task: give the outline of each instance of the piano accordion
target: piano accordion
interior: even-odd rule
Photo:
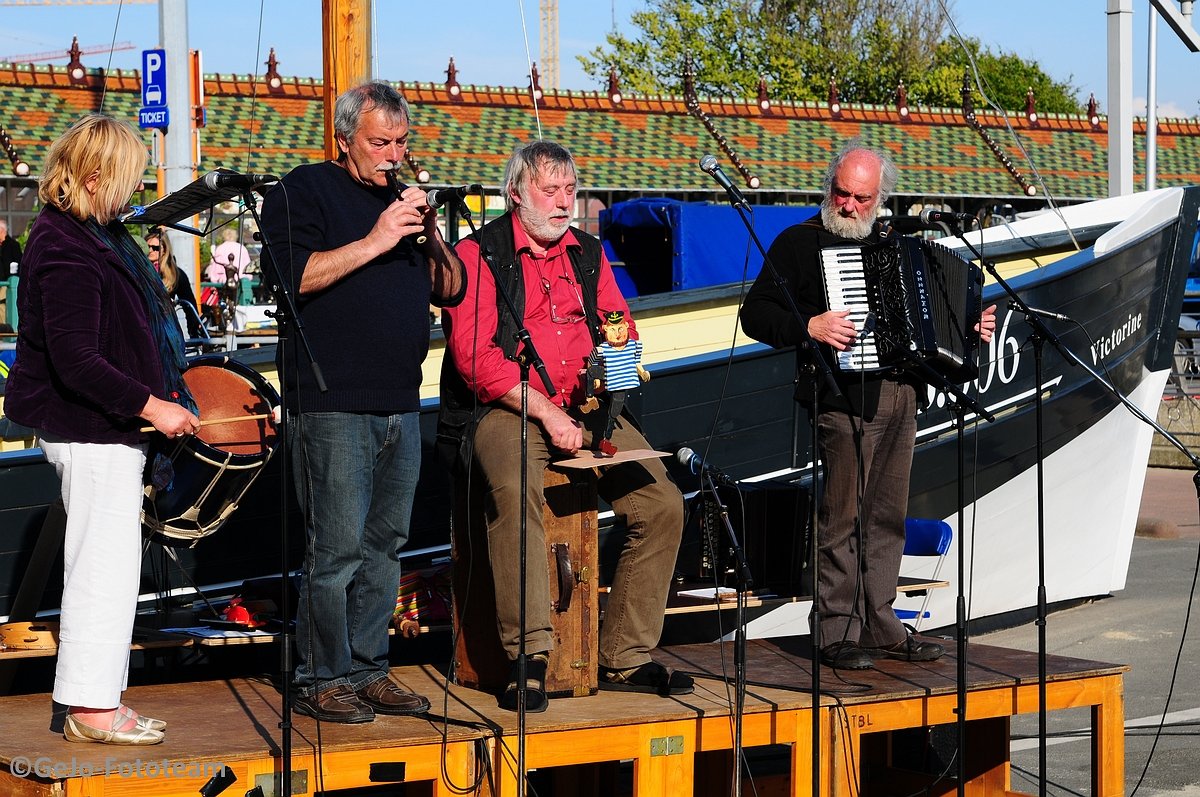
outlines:
[[[835,310],[847,309],[861,339],[846,352],[835,352],[838,369],[855,373],[895,369],[920,371],[919,361],[953,382],[965,382],[977,377],[976,351],[979,341],[975,326],[980,320],[983,277],[980,269],[939,244],[907,236],[895,236],[877,244],[827,247],[821,250],[821,264],[828,308]],[[874,326],[864,334],[864,326]]]

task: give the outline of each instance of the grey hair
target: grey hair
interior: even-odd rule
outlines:
[[[405,97],[388,83],[381,81],[372,81],[353,88],[341,94],[335,102],[334,117],[334,128],[336,134],[348,140],[356,133],[364,112],[380,109],[391,123],[406,123],[409,119],[409,108]]]
[[[825,197],[831,196],[835,175],[847,158],[853,153],[864,153],[875,158],[880,165],[880,183],[876,207],[882,206],[890,196],[898,181],[899,174],[898,169],[888,153],[881,149],[868,146],[858,137],[845,142],[828,166],[823,179],[822,188]]]
[[[554,142],[546,141],[535,141],[518,146],[506,165],[504,179],[504,197],[507,210],[511,211],[516,207],[511,194],[519,194],[528,177],[547,164],[552,171],[569,170],[572,175],[577,175],[577,169],[572,155],[565,147]]]

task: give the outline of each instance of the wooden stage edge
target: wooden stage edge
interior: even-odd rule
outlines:
[[[125,702],[170,724],[164,744],[142,748],[70,743],[51,730],[53,719],[49,694],[0,697],[0,795],[193,796],[224,764],[238,779],[225,793],[241,795],[258,784],[265,795],[280,794],[280,695],[267,680],[238,679],[130,688]],[[654,654],[663,664],[698,676],[694,694],[672,698],[617,692],[551,701],[548,712],[528,716],[525,751],[528,769],[558,768],[560,789],[539,787],[539,794],[632,794],[640,796],[728,794],[733,733],[728,689],[721,673],[734,671],[731,645],[713,643],[662,648]],[[294,717],[292,785],[295,796],[362,789],[369,794],[480,794],[506,797],[517,793],[517,716],[498,709],[493,695],[446,684],[442,674],[429,665],[395,668],[392,675],[405,687],[428,696],[434,706],[428,718],[384,717],[363,725],[321,724],[299,714]],[[894,731],[955,723],[955,660],[953,648],[941,660],[924,664],[883,661],[873,670],[839,674],[822,670],[823,696],[819,710],[822,797],[879,793],[878,785],[903,783],[906,793],[934,782],[937,775],[907,772],[890,738]],[[812,712],[807,637],[750,641],[747,653],[748,691],[742,729],[745,748],[779,745],[790,771],[758,786],[760,794],[811,795]],[[969,646],[966,754],[969,795],[1012,795],[1009,768],[1009,724],[1011,716],[1038,712],[1037,660],[1035,654],[981,645]],[[1116,797],[1124,791],[1123,666],[1050,655],[1046,693],[1048,711],[1088,707],[1091,716],[1093,796]],[[604,762],[632,761],[632,785],[617,790]],[[930,792],[941,796],[956,791],[954,778],[941,778]],[[385,784],[417,784],[412,791]],[[598,788],[593,778],[610,777]]]

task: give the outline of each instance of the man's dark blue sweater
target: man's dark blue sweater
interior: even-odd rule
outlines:
[[[384,414],[419,410],[420,368],[428,350],[431,283],[427,263],[406,240],[320,293],[296,297],[305,330],[329,389],[320,394],[298,341],[291,338],[276,359],[286,373],[288,408],[294,412],[327,411]],[[263,227],[284,279],[295,289],[300,285],[306,264],[313,253],[333,250],[366,237],[394,196],[389,189],[364,186],[333,161],[298,166],[267,194],[262,209]]]

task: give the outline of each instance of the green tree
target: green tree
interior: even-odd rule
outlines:
[[[1045,73],[1036,61],[1027,61],[1014,54],[984,49],[977,39],[967,39],[962,46],[956,41],[943,41],[938,46],[933,66],[909,85],[910,103],[956,107],[961,103],[961,88],[966,74],[975,93],[974,100],[977,108],[983,108],[986,102],[978,96],[978,88],[964,46],[974,59],[984,91],[989,99],[1001,108],[1010,111],[1024,110],[1027,91],[1033,89],[1038,113],[1082,113],[1084,108],[1079,99],[1079,89],[1068,80],[1058,82]]]
[[[602,84],[615,65],[624,90],[640,94],[683,93],[685,63],[692,62],[698,94],[754,97],[760,77],[767,78],[773,99],[823,101],[828,95],[830,79],[836,80],[842,102],[892,104],[898,83],[905,81],[911,103],[955,107],[961,103],[961,85],[969,61],[962,46],[946,38],[941,5],[935,0],[755,0],[648,0],[648,8],[631,16],[636,35],[609,34],[606,44],[579,58],[586,72]],[[1047,76],[1036,62],[982,48],[978,40],[966,40],[990,97],[1006,110],[1022,110],[1027,88],[1033,88],[1039,112],[1080,112],[1076,87]]]

